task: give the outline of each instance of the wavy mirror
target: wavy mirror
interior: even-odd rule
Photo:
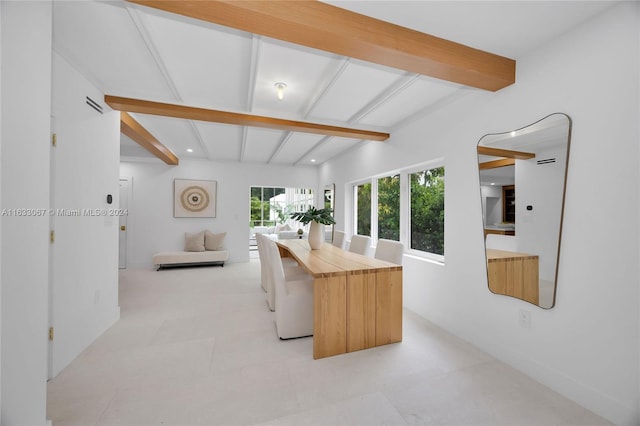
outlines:
[[[553,308],[555,303],[565,190],[571,131],[571,118],[565,114],[554,113],[526,127],[508,132],[483,136],[477,144],[487,267],[488,285],[491,292],[521,299],[545,309]]]

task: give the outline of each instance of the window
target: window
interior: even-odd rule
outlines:
[[[402,242],[409,253],[444,262],[444,225],[445,169],[441,160],[420,167],[402,170],[397,173],[375,177],[366,182],[353,183],[353,227],[354,233],[371,236],[375,247],[378,239],[388,239]]]
[[[314,202],[314,197],[312,189],[294,188],[251,187],[251,201],[250,226],[274,226],[277,224],[283,224],[291,222],[289,215],[296,211],[306,211]]]
[[[275,225],[275,220],[272,215],[272,206],[271,201],[276,196],[285,192],[285,188],[261,187],[251,187],[251,213],[250,218],[252,226],[271,226]]]
[[[354,197],[356,232],[356,234],[370,236],[371,234],[371,183],[365,183],[360,185],[355,186],[355,192]]]
[[[410,188],[410,249],[417,250],[444,256],[444,167],[439,167],[409,174]]]
[[[378,225],[378,239],[386,239],[400,241],[400,174],[381,178],[377,180],[377,197],[378,215],[377,219]]]

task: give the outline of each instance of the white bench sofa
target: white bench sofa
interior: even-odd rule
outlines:
[[[229,254],[227,250],[217,250],[215,251],[191,252],[184,251],[164,252],[157,253],[153,257],[153,261],[158,270],[168,267],[181,266],[212,265],[217,265],[224,266],[224,262],[228,260]]]
[[[166,267],[183,266],[210,265],[217,265],[224,266],[224,262],[228,260],[229,256],[228,251],[223,248],[223,244],[226,232],[216,234],[206,230],[194,234],[190,233],[185,233],[185,246],[183,251],[176,251],[160,252],[153,255],[153,262],[156,266],[158,271]]]

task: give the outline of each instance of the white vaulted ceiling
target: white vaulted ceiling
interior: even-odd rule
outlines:
[[[329,53],[121,1],[71,1],[55,0],[54,5],[54,50],[81,72],[105,94],[167,103],[391,133],[417,115],[427,113],[441,101],[473,89],[465,86]],[[478,1],[339,1],[327,3],[516,60],[523,54],[609,7],[614,2]],[[381,143],[348,138],[197,121],[140,114],[130,114],[146,129],[180,158],[201,158],[219,161],[296,165],[319,164],[362,143]],[[123,134],[120,153],[124,157],[154,157]],[[287,83],[283,102],[276,99],[275,82]]]

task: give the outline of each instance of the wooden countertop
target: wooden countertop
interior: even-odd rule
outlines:
[[[290,253],[293,258],[309,273],[315,277],[337,275],[349,273],[368,272],[382,269],[395,270],[402,270],[402,266],[392,263],[355,253],[349,252],[334,246],[329,243],[323,243],[320,249],[315,250],[311,250],[307,240],[294,239],[277,241],[278,246]]]
[[[537,259],[538,255],[527,254],[502,250],[492,249],[486,249],[487,256],[488,262],[495,261],[514,259]]]

